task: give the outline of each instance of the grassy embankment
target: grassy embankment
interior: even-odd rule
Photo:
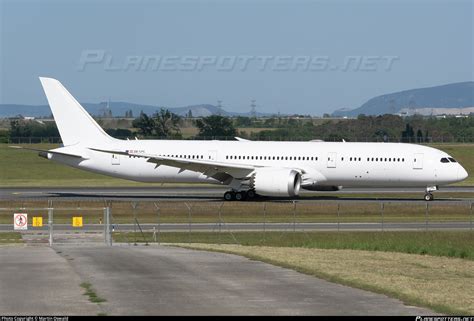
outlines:
[[[289,231],[281,232],[228,232],[224,227],[221,232],[163,232],[156,236],[159,243],[192,243],[215,244],[235,244],[245,246],[261,246],[318,249],[336,249],[393,252],[459,258],[474,261],[474,231],[451,231],[369,232],[322,232],[318,231],[310,232],[294,232]],[[136,242],[143,243],[144,241],[153,242],[153,233],[144,233],[145,240],[141,234],[115,232],[113,236],[115,242]]]
[[[0,232],[0,244],[22,243],[23,243],[22,238],[20,233],[16,232]]]

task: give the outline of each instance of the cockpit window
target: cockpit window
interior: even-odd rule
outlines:
[[[449,163],[449,160],[446,158],[441,158],[440,162],[441,161],[443,163]]]
[[[456,163],[457,162],[454,158],[450,157],[448,158],[451,162]]]

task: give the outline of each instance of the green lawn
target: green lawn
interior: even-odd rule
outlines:
[[[39,157],[36,152],[8,148],[8,144],[0,144],[0,186],[7,187],[17,187],[26,186],[30,187],[39,186],[148,186],[154,185],[129,181],[92,173],[76,169],[63,165],[55,163]],[[466,169],[470,175],[468,179],[458,185],[474,185],[474,144],[438,144],[432,146],[443,150],[447,152],[457,159]],[[57,147],[57,145],[45,144],[24,145],[27,147],[43,149],[49,149]]]
[[[470,260],[474,260],[474,232],[470,231],[386,232],[293,232],[289,231],[283,232],[240,232],[230,233],[223,228],[221,233],[217,232],[164,232],[157,235],[157,242],[166,243],[236,244],[251,246],[288,247],[303,248],[337,249],[392,252],[461,258]],[[153,233],[123,233],[118,232],[113,234],[114,242],[154,242]]]
[[[0,244],[19,243],[23,243],[22,238],[20,233],[16,232],[0,232]]]

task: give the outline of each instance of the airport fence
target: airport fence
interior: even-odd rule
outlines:
[[[258,238],[264,245],[269,237],[283,239],[296,234],[306,235],[310,233],[350,231],[396,231],[473,230],[473,201],[448,201],[432,202],[410,201],[351,201],[327,200],[239,202],[199,201],[190,202],[176,201],[145,201],[135,202],[113,201],[32,201],[0,201],[0,242],[8,237],[2,235],[20,234],[23,242],[31,243],[58,244],[66,243],[70,244],[99,243],[110,245],[114,242],[133,244],[170,243],[245,243],[248,238]]]

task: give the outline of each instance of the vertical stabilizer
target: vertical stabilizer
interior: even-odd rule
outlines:
[[[39,77],[41,82],[61,137],[64,146],[68,146],[78,144],[90,146],[96,146],[112,142],[113,138],[106,133],[58,80],[50,78]]]

